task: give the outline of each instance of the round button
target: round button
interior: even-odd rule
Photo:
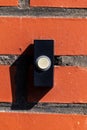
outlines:
[[[51,65],[51,61],[50,58],[44,55],[39,57],[38,57],[36,61],[38,68],[44,71],[48,70],[49,69]]]

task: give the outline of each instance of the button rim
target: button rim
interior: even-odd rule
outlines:
[[[49,57],[45,55],[43,55],[39,56],[36,60],[36,66],[37,66],[39,70],[46,71],[50,69],[51,65],[51,61]],[[49,62],[49,63],[48,67],[44,68],[44,69],[39,67],[38,62],[40,58],[47,58]]]

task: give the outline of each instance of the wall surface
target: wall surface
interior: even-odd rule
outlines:
[[[87,84],[86,86],[87,78],[87,8],[86,10],[87,4],[85,0],[80,3],[77,0],[77,3],[70,2],[67,0],[65,4],[63,1],[63,7],[61,3],[57,4],[50,3],[51,0],[47,2],[44,0],[42,2],[39,0],[33,1],[35,0],[0,0],[0,130],[6,129],[11,130],[25,130],[23,129],[38,130],[42,129],[51,130],[62,130],[67,129],[72,130],[87,130]],[[35,39],[52,39],[55,41],[54,48],[54,85],[52,89],[42,88],[44,89],[38,89],[33,87],[33,71],[32,67],[33,63],[33,44]]]

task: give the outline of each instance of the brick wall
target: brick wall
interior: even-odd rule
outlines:
[[[71,129],[78,130],[87,130],[87,91],[86,87],[87,75],[87,29],[87,8],[87,2],[84,0],[79,2],[79,0],[75,2],[67,0],[65,4],[63,0],[60,4],[58,0],[54,5],[54,1],[50,1],[30,0],[10,0],[4,1],[0,0],[0,62],[0,129],[9,130],[13,129],[22,130],[27,129],[33,130],[37,129],[38,130],[42,129],[51,130],[62,130],[66,129],[73,130]],[[32,59],[33,47],[34,39],[53,39],[55,42],[54,49],[55,55],[54,53],[55,58],[54,65],[55,63],[54,72],[54,86],[51,90],[46,88],[40,89],[34,88],[32,84],[33,71],[32,68]]]

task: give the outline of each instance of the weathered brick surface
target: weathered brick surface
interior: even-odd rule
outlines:
[[[67,129],[72,130],[72,129],[77,130],[82,130],[82,129],[86,130],[87,128],[86,124],[87,116],[81,115],[67,115],[59,114],[61,115],[55,114],[41,114],[35,113],[37,114],[33,113],[23,113],[19,112],[21,113],[15,112],[17,113],[13,112],[11,113],[5,112],[7,113],[0,113],[0,123],[1,121],[0,129],[3,130],[4,127],[4,130],[6,130],[8,128],[9,130],[13,129],[13,130],[17,129],[15,130],[24,130],[26,127],[26,130],[30,129],[32,130],[36,130],[34,129],[40,130],[44,128],[44,129],[49,130],[47,129],[51,130],[55,129],[56,130],[60,129],[61,130]]]
[[[9,16],[11,17],[0,17],[0,49],[1,47],[0,54],[21,54],[29,48],[34,43],[34,39],[53,39],[55,43],[54,48],[54,55],[87,55],[87,19],[76,18],[70,19],[72,18],[52,18],[54,17],[46,18],[48,17],[40,18],[36,17],[38,18],[32,17],[34,18],[28,17],[15,17]],[[2,43],[3,41],[3,44],[1,44]],[[48,31],[47,29],[48,27]],[[26,32],[26,36],[25,34]]]
[[[33,130],[37,129],[40,130],[44,128],[44,129],[49,130],[47,129],[54,130],[52,129],[59,130],[57,129],[62,130],[66,129],[73,130],[71,129],[78,130],[87,130],[86,119],[87,121],[87,116],[81,115],[67,115],[59,114],[61,115],[55,114],[39,114],[24,112],[25,113],[19,112],[20,113],[16,112],[16,113],[14,112],[10,113],[12,112],[8,112],[4,113],[0,113],[0,123],[1,121],[0,128],[5,130],[9,129],[10,130],[14,129],[13,130],[17,129],[15,130],[22,130],[26,129],[26,130],[30,129]],[[9,122],[10,120],[10,124]]]
[[[13,17],[17,17],[21,19],[23,18],[21,17],[36,17],[36,18],[41,17],[45,17],[49,18],[52,17],[61,18],[59,17],[66,18],[72,18],[70,19],[76,18],[85,19],[87,16],[87,9],[81,9],[61,8],[51,8],[46,7],[46,8],[41,7],[43,8],[36,7],[38,8],[30,7],[29,4],[29,0],[23,0],[15,1],[15,0],[12,2],[9,0],[7,4],[6,1],[3,3],[1,3],[1,6],[7,6],[5,7],[0,7],[0,17],[6,16],[4,17],[10,17],[8,16],[15,18]],[[1,111],[5,110],[6,111],[13,109],[14,110],[19,110],[23,112],[22,110],[25,109],[25,111],[29,111],[28,110],[32,112],[39,112],[64,113],[69,114],[67,113],[87,114],[87,103],[85,99],[85,104],[77,104],[76,106],[72,104],[62,104],[62,107],[61,104],[53,104],[49,102],[48,101],[47,105],[43,103],[44,104],[44,108],[43,106],[40,102],[38,107],[38,105],[38,103],[33,104],[33,105],[28,104],[24,105],[22,105],[26,103],[24,102],[18,103],[17,105],[11,104],[10,103],[9,108],[8,110],[8,105],[6,105],[6,102],[1,105],[0,106]],[[87,56],[82,56],[82,52],[81,54],[79,53],[80,56],[60,56],[62,61],[61,62],[59,65],[62,66],[71,66],[73,67],[74,65],[77,66],[87,67]],[[3,65],[7,66],[8,64],[11,65],[16,61],[18,57],[16,54],[12,55],[5,53],[2,54],[4,55],[0,55],[0,67],[3,63]],[[2,92],[3,97],[7,95],[6,99],[10,99],[11,93],[11,87],[10,90],[10,95],[7,94],[7,90],[9,90],[7,85],[6,80],[5,82],[3,77],[3,82],[5,83],[6,87],[4,86],[6,91],[2,91],[6,93],[3,94]],[[84,73],[87,73],[86,70],[86,68],[81,68]],[[82,87],[86,86],[86,82],[84,79],[83,84],[84,86]],[[5,73],[2,74],[5,75],[9,77],[5,70]],[[56,57],[56,62],[59,62],[59,61]],[[3,17],[2,23],[3,22],[5,22]],[[84,45],[83,52],[84,52],[85,47]],[[84,92],[86,92],[86,88],[85,87]],[[76,98],[77,103],[78,103],[78,99]],[[84,129],[82,126],[81,129],[81,130]],[[72,90],[74,85],[75,88],[74,84],[73,83]],[[12,6],[17,6],[15,7],[10,7]],[[1,44],[3,45],[3,40]],[[20,19],[20,23],[21,25],[21,21]],[[4,99],[3,101],[0,102],[4,102]],[[7,34],[9,33],[7,32],[6,32]],[[77,46],[77,44],[74,45]],[[3,36],[4,38],[4,33]],[[83,37],[82,34],[81,36]],[[78,43],[78,38],[77,41]],[[79,80],[77,83],[78,84]],[[2,87],[1,89],[3,90]],[[62,94],[62,89],[61,92]],[[80,94],[79,97],[80,99]],[[85,127],[86,129],[86,126],[84,126]],[[14,35],[13,33],[12,35]],[[59,63],[55,63],[57,64]],[[1,84],[3,84],[2,82]],[[63,94],[62,96],[64,96]],[[0,99],[1,101],[1,97]],[[15,30],[16,32],[16,29]],[[25,33],[24,34],[25,36]],[[84,38],[83,39],[84,41]],[[74,55],[74,52],[73,53]],[[9,73],[9,70],[8,71]],[[85,81],[85,84],[84,83]],[[76,83],[75,84],[76,86]],[[80,88],[81,90],[81,87]],[[79,89],[78,90],[79,92]]]
[[[18,65],[13,67],[7,66],[0,66],[0,71],[1,73],[0,78],[2,82],[0,84],[0,90],[1,88],[0,95],[0,102],[10,102],[14,101],[19,102],[23,101],[28,102],[42,102],[59,103],[86,103],[87,101],[87,92],[86,88],[87,74],[86,68],[74,67],[55,67],[54,72],[54,85],[52,89],[39,89],[34,88],[32,84],[33,80],[31,79],[33,71],[32,74],[29,70],[29,77],[27,77],[27,70],[28,72],[27,65],[25,68],[25,64],[21,64],[21,66],[19,65],[21,63],[18,63]],[[26,83],[27,81],[27,85]],[[26,86],[23,86],[24,85]]]
[[[0,0],[0,6],[18,6],[18,0]]]
[[[66,7],[71,8],[69,7],[74,8],[76,7],[81,8],[86,8],[87,6],[87,1],[85,0],[80,1],[82,0],[74,0],[76,1],[70,0],[55,0],[57,1],[51,0],[46,1],[48,0],[30,0],[30,5],[36,7],[38,6],[43,7]]]

